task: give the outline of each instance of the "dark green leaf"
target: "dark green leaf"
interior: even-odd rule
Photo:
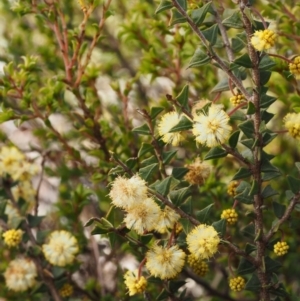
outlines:
[[[276,167],[269,162],[269,160],[262,158],[261,163],[261,171],[264,172],[276,172],[280,173],[277,167]]]
[[[275,114],[270,113],[265,110],[261,110],[261,117],[262,121],[264,121],[266,125],[275,115]]]
[[[230,147],[234,149],[235,148],[237,144],[239,139],[240,131],[235,131],[234,134],[233,132],[229,138],[228,142],[230,146]]]
[[[253,273],[252,276],[248,282],[246,283],[245,290],[256,292],[260,290],[260,283],[259,279],[255,273]]]
[[[211,204],[209,205],[203,209],[197,212],[196,211],[196,216],[199,222],[200,221],[202,223],[206,223],[209,215],[214,205],[215,204]]]
[[[261,98],[260,99],[260,107],[263,108],[268,108],[271,104],[275,102],[277,98],[272,96],[270,96],[266,94],[262,94]]]
[[[262,137],[263,141],[263,145],[265,146],[269,144],[272,140],[273,142],[273,139],[277,137],[277,134],[275,133],[271,133],[265,132],[267,133],[263,133]]]
[[[283,284],[281,283],[278,285],[274,286],[269,289],[269,290],[271,294],[285,298],[285,300],[287,300],[286,298],[289,297],[289,293],[286,290]],[[281,299],[277,297],[274,301],[281,301]]]
[[[270,78],[272,73],[269,71],[260,71],[260,85],[262,86],[268,83],[268,82]]]
[[[243,275],[249,274],[254,272],[256,269],[256,267],[249,261],[244,258],[241,258],[237,271],[237,274],[242,276]]]
[[[232,180],[236,180],[245,178],[251,176],[251,171],[249,169],[242,167],[242,169],[241,167],[237,173],[236,173],[232,179]]]
[[[246,113],[247,115],[251,115],[255,113],[256,110],[254,104],[250,101],[249,100],[247,109]]]
[[[255,236],[255,228],[254,223],[253,225],[252,223],[248,225],[241,230],[241,233],[246,237],[253,239]]]
[[[276,217],[279,219],[284,215],[286,208],[286,206],[274,201],[273,204],[273,209]]]
[[[187,68],[198,67],[207,64],[210,60],[209,56],[203,51],[199,48],[197,48],[192,58],[189,63]]]
[[[140,241],[145,245],[146,245],[150,242],[153,237],[153,234],[146,234],[148,235],[143,235],[140,237]]]
[[[265,187],[264,188],[262,192],[262,197],[265,199],[278,194],[278,192],[273,189],[270,185],[268,185]]]
[[[258,181],[254,180],[252,182],[251,188],[249,194],[251,196],[253,196],[257,194],[258,192],[259,187],[257,182]]]
[[[54,266],[51,268],[51,272],[54,277],[54,278],[58,278],[63,275],[66,271],[66,269],[62,267]]]
[[[170,130],[169,133],[182,131],[192,129],[193,125],[192,121],[185,116],[183,114],[182,117],[180,119],[179,123]]]
[[[157,184],[155,186],[155,190],[162,195],[165,196],[169,193],[170,185],[171,185],[172,177],[170,177],[172,176],[168,177],[161,181]]]
[[[297,167],[298,171],[300,171],[300,162],[295,162],[295,166]]]
[[[188,197],[185,202],[181,205],[180,206],[181,209],[185,212],[189,214],[193,214],[192,213],[193,210],[192,201],[191,197]]]
[[[232,15],[222,21],[223,25],[230,28],[234,28],[239,29],[243,28],[243,21],[242,23],[239,11],[235,11]]]
[[[287,178],[288,183],[290,188],[293,193],[297,194],[300,190],[300,179],[292,177],[293,176],[288,175]]]
[[[28,222],[30,227],[33,228],[39,226],[39,225],[45,217],[46,216],[36,216],[29,214],[28,213],[27,218]]]
[[[153,153],[154,152],[154,148],[153,145],[146,143],[142,143],[142,145],[138,153],[138,157],[140,158],[141,157],[147,153],[149,152]]]
[[[174,167],[172,171],[172,176],[177,179],[180,180],[182,179],[189,170],[188,168],[180,167]]]
[[[152,120],[153,119],[157,117],[163,110],[164,112],[164,108],[162,107],[152,107],[150,112],[150,116]]]
[[[109,175],[114,174],[118,174],[123,172],[123,168],[121,166],[117,166],[111,169],[110,170],[108,174]]]
[[[236,38],[232,38],[232,49],[234,53],[237,53],[241,51],[245,46],[245,42],[240,39]]]
[[[158,161],[157,157],[153,155],[153,156],[150,157],[142,161],[141,161],[140,165],[142,168],[145,167],[149,166],[153,164],[158,163]]]
[[[259,70],[269,70],[277,64],[271,59],[270,58],[268,55],[264,55],[259,64]]]
[[[169,294],[164,288],[162,291],[156,298],[157,301],[164,301],[168,299],[169,295]]]
[[[169,289],[171,293],[176,293],[180,287],[183,287],[181,286],[185,285],[186,281],[182,280],[177,281],[173,280],[174,281],[170,281],[169,284]]]
[[[214,222],[212,225],[221,237],[223,237],[226,231],[226,221],[225,219],[221,219],[221,220]]]
[[[239,141],[245,146],[251,150],[253,149],[255,144],[255,140],[253,139],[246,139]]]
[[[289,201],[296,195],[290,190],[286,190],[285,193],[287,200],[289,200]]]
[[[173,6],[172,1],[164,0],[162,0],[157,8],[155,12],[155,14],[157,14],[161,12],[172,8]]]
[[[243,133],[244,133],[247,138],[252,138],[254,134],[255,130],[254,129],[254,125],[253,120],[248,120],[244,122],[239,125],[239,127]]]
[[[235,199],[242,203],[249,204],[250,204],[253,202],[253,198],[250,193],[251,189],[251,187],[249,183],[244,181],[241,181],[241,182],[237,188],[236,190],[237,194],[235,195]]]
[[[131,169],[137,164],[137,158],[130,158],[128,159],[127,159],[125,163],[128,168]]]
[[[11,109],[9,109],[9,110],[1,112],[0,113],[0,124],[1,124],[12,119],[14,116],[14,111]]]
[[[229,91],[230,90],[228,82],[228,79],[224,78],[218,82],[216,86],[214,86],[212,90],[209,92],[213,93],[216,93],[225,91]]]
[[[177,153],[177,150],[171,150],[173,151],[163,152],[162,156],[163,162],[164,164],[168,164]]]
[[[271,171],[263,173],[262,180],[264,181],[268,181],[277,177],[281,176],[281,173],[278,171]]]
[[[189,85],[185,85],[180,93],[176,98],[176,100],[180,103],[182,107],[187,108],[188,101],[189,89]]]
[[[7,200],[0,200],[0,218],[1,218],[3,217],[5,213],[5,209],[7,204]]]
[[[149,128],[147,124],[143,124],[142,126],[136,127],[132,130],[132,131],[142,135],[151,135],[150,129]]]
[[[172,14],[170,22],[170,26],[174,26],[173,25],[186,22],[186,18],[180,14],[180,13],[176,8],[172,8],[171,10]]]
[[[246,120],[246,115],[241,111],[239,110],[237,111],[229,117],[231,118],[229,119],[233,120],[237,120],[242,121]]]
[[[200,8],[192,11],[191,17],[193,21],[197,26],[201,25],[201,24],[204,20],[206,15],[209,10],[211,5],[211,1],[209,2]]]
[[[265,262],[266,272],[269,273],[273,273],[277,271],[281,267],[281,263],[272,259],[268,256],[266,257],[265,258]]]
[[[113,248],[114,250],[115,243],[117,239],[117,234],[114,232],[110,232],[109,234],[108,232],[108,238],[112,249]]]
[[[219,158],[227,156],[227,151],[222,148],[218,147],[215,147],[211,149],[206,155],[204,159],[205,160],[209,160],[217,158]]]
[[[214,46],[217,40],[218,32],[218,24],[214,24],[214,25],[207,29],[202,31],[202,33],[205,37],[210,43],[211,46]]]
[[[250,254],[257,249],[255,245],[252,245],[248,243],[247,242],[245,250],[246,254],[250,255],[248,254]]]
[[[152,164],[143,168],[139,169],[139,173],[142,178],[146,181],[155,173],[157,172],[159,164],[157,163],[153,163],[155,164]]]
[[[245,67],[246,68],[252,68],[252,63],[250,58],[248,54],[249,53],[246,53],[244,54],[233,61],[233,63],[231,63],[230,68],[231,69],[237,68],[236,67],[236,65]]]

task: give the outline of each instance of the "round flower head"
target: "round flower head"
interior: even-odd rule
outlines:
[[[294,138],[300,140],[300,113],[290,113],[286,115],[283,120],[285,126],[288,130],[289,134]]]
[[[34,286],[36,282],[35,278],[37,277],[37,271],[36,267],[34,263],[31,259],[25,258],[19,258],[10,262],[4,274],[6,285],[9,289],[18,292],[22,292]]]
[[[77,240],[72,234],[66,231],[62,230],[60,231],[56,231],[52,232],[49,238],[49,242],[43,245],[42,248],[45,257],[47,261],[54,265],[62,267],[72,263],[75,260],[75,256],[79,249]]]
[[[35,202],[36,192],[32,185],[33,184],[29,181],[19,181],[18,184],[13,187],[12,188],[12,193],[16,201],[17,200],[20,198],[21,198],[30,204],[32,204]]]
[[[143,293],[141,292],[145,291],[147,285],[147,281],[144,276],[142,276],[138,278],[138,270],[134,270],[136,271],[127,271],[124,276],[124,282],[127,288],[128,288],[129,296],[132,296],[138,293]]]
[[[180,219],[180,215],[176,213],[173,209],[167,206],[161,211],[161,212],[158,220],[156,225],[155,226],[155,230],[162,234],[167,232],[168,229],[172,229],[175,223]]]
[[[229,285],[231,290],[238,292],[244,289],[245,285],[245,279],[240,276],[234,278],[231,278],[229,281]]]
[[[19,229],[18,230],[12,229],[3,233],[2,235],[4,239],[5,244],[9,247],[14,247],[20,244],[20,243],[22,239],[23,231]]]
[[[195,228],[188,234],[186,239],[190,253],[194,255],[197,259],[207,259],[213,256],[217,252],[218,246],[220,239],[217,232],[212,226],[201,224]]]
[[[235,209],[226,209],[224,210],[223,210],[221,215],[221,219],[225,219],[229,225],[233,225],[237,222],[238,216],[238,215]]]
[[[233,196],[237,195],[237,191],[236,190],[239,184],[237,181],[232,181],[228,184],[227,188],[227,192],[230,196],[235,197]]]
[[[295,57],[293,63],[290,63],[289,65],[289,69],[290,71],[294,76],[297,80],[300,80],[300,56]]]
[[[288,251],[289,247],[287,243],[283,241],[284,242],[277,242],[274,246],[274,252],[277,256],[281,256],[285,255]]]
[[[209,269],[208,264],[204,261],[202,261],[198,259],[192,254],[191,253],[188,257],[188,262],[191,267],[196,274],[202,277],[205,276]]]
[[[239,105],[244,99],[245,101],[245,98],[243,94],[238,93],[238,94],[233,96],[230,98],[230,102],[235,106]]]
[[[220,106],[212,104],[208,110],[207,114],[203,113],[199,115],[194,116],[194,120],[193,133],[196,137],[196,141],[201,144],[205,145],[205,144],[209,147],[213,147],[221,144],[225,142],[229,137],[232,128],[228,123],[230,118],[225,111],[220,108]]]
[[[201,162],[199,158],[197,158],[193,163],[186,166],[189,170],[185,176],[185,180],[191,184],[194,185],[200,185],[204,183],[205,181],[209,176],[211,171],[211,167],[208,163],[204,162]]]
[[[251,43],[254,48],[259,51],[263,51],[268,49],[274,46],[275,44],[276,39],[276,35],[274,31],[267,29],[263,30],[261,30],[255,31],[251,39]]]
[[[159,220],[161,213],[160,207],[156,204],[154,200],[149,197],[142,202],[136,204],[135,207],[130,208],[124,220],[127,228],[135,230],[138,234],[143,235],[145,231],[152,231],[156,226]]]
[[[170,112],[163,115],[158,125],[158,131],[161,138],[164,142],[168,144],[172,144],[173,146],[177,146],[183,139],[183,135],[182,137],[181,132],[175,132],[169,133],[169,131],[179,123],[180,119],[180,115],[175,111],[171,112]]]
[[[112,184],[112,188],[109,195],[112,200],[112,203],[116,206],[124,209],[128,209],[133,206],[135,206],[144,201],[147,197],[147,188],[146,183],[140,176],[136,175],[129,179],[121,177],[118,177]]]
[[[59,291],[59,295],[64,298],[70,297],[73,293],[74,291],[73,286],[67,283],[65,283]]]
[[[152,276],[157,277],[163,279],[171,279],[177,276],[181,271],[184,265],[185,261],[185,253],[176,245],[169,248],[166,248],[156,245],[146,253],[146,266]]]

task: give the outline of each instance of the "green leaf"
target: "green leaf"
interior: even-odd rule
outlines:
[[[253,67],[252,64],[251,60],[248,54],[249,53],[246,53],[241,56],[237,58],[231,63],[230,68],[231,70],[237,67],[236,66],[236,65],[245,67],[246,68],[251,68]]]
[[[254,134],[255,130],[254,129],[254,125],[253,120],[248,120],[244,122],[239,125],[239,127],[243,133],[244,133],[247,138],[252,138]]]
[[[214,46],[216,44],[218,33],[218,24],[214,24],[214,25],[207,29],[202,31],[202,33],[206,39],[207,40],[208,40],[211,46]]]
[[[192,58],[189,63],[187,68],[198,67],[206,64],[210,61],[210,57],[203,51],[199,48],[197,48]]]
[[[176,98],[176,99],[182,106],[182,107],[186,108],[188,103],[189,87],[189,85],[185,85],[180,93]]]
[[[222,148],[218,147],[215,147],[211,149],[206,155],[204,159],[205,160],[209,160],[217,158],[219,158],[227,156],[227,151]]]
[[[255,144],[255,140],[253,139],[246,139],[239,141],[245,146],[251,150],[253,149]]]
[[[181,205],[180,206],[181,209],[188,214],[192,214],[193,210],[192,202],[192,198],[190,197],[188,197],[186,201]]]
[[[262,121],[264,121],[266,125],[275,115],[275,114],[267,112],[266,110],[261,110],[261,117]]]
[[[172,171],[172,176],[177,179],[180,180],[182,179],[189,170],[188,168],[180,167],[174,167]]]
[[[271,133],[265,132],[267,133],[263,133],[262,138],[263,142],[263,146],[266,146],[267,145],[277,137],[277,133]]]
[[[223,237],[225,235],[226,229],[226,221],[225,219],[221,219],[221,220],[214,222],[212,225],[221,237]]]
[[[232,15],[222,21],[222,24],[227,27],[232,28],[240,29],[243,28],[243,21],[242,23],[239,11],[235,11]]]
[[[232,43],[232,49],[234,53],[237,53],[241,51],[245,46],[245,42],[242,40],[238,38],[232,38],[231,45]]]
[[[253,115],[256,111],[256,109],[254,105],[250,100],[248,103],[248,105],[246,113],[248,115]]]
[[[114,250],[115,243],[117,239],[118,236],[117,235],[115,232],[110,232],[109,234],[108,232],[108,238],[112,249],[113,248]]]
[[[277,64],[271,59],[270,58],[268,55],[264,55],[259,64],[259,70],[269,70]]]
[[[171,176],[164,179],[165,180],[160,181],[154,186],[156,191],[162,195],[164,196],[168,195],[170,188],[171,182],[173,178]]]
[[[130,158],[126,160],[125,163],[128,168],[131,169],[137,164],[137,158]]]
[[[186,281],[182,280],[177,280],[179,281],[172,280],[174,281],[170,281],[169,284],[169,289],[171,293],[176,293],[180,287],[183,287],[181,286],[185,285]]]
[[[141,126],[137,127],[136,127],[132,130],[133,132],[143,135],[151,135],[151,134],[150,130],[147,124],[146,123]]]
[[[162,291],[156,298],[157,301],[164,301],[168,299],[169,295],[169,294],[164,288]]]
[[[139,158],[148,153],[149,152],[153,153],[154,152],[154,148],[153,145],[146,143],[142,143],[142,145],[138,153],[138,158]]]
[[[228,82],[228,79],[224,78],[218,82],[213,88],[210,92],[212,93],[216,93],[225,91],[229,91],[230,90]]]
[[[274,190],[271,186],[271,185],[268,184],[265,188],[264,186],[264,188],[261,195],[263,196],[261,197],[265,199],[275,195],[278,195],[278,192]]]
[[[14,111],[12,109],[8,109],[8,110],[1,112],[0,113],[0,124],[1,124],[12,119],[13,119],[14,115]]]
[[[281,267],[281,263],[272,259],[268,256],[265,257],[265,262],[266,272],[268,273],[272,273],[277,272],[280,267]]]
[[[236,180],[246,178],[250,176],[251,176],[251,171],[249,169],[242,167],[242,169],[241,167],[237,173],[236,173],[232,179],[232,180]]]
[[[295,162],[295,165],[299,172],[300,172],[300,162]]]
[[[271,76],[272,72],[268,71],[261,71],[259,72],[260,74],[260,85],[262,86],[268,83],[269,80]]]
[[[287,178],[288,183],[290,188],[293,193],[297,194],[300,190],[300,179],[292,177],[293,176],[288,175]]]
[[[150,157],[142,161],[141,162],[140,164],[141,168],[146,167],[153,164],[158,163],[158,161],[157,157],[153,155],[153,156]]]
[[[239,139],[240,131],[235,131],[234,134],[233,132],[229,138],[228,142],[230,146],[232,149],[236,148],[237,144]]]
[[[248,243],[247,242],[245,250],[246,254],[250,255],[248,254],[250,254],[257,249],[255,245],[252,245]]]
[[[283,216],[286,210],[286,206],[274,201],[273,204],[272,202],[274,212],[276,217],[279,219]]]
[[[66,269],[62,267],[57,266],[54,266],[51,268],[51,272],[54,277],[54,278],[58,278],[63,275],[66,271]]]
[[[33,228],[39,226],[39,225],[45,217],[46,216],[36,216],[29,214],[28,213],[27,218],[28,222],[30,227]]]
[[[151,119],[155,119],[163,110],[164,112],[164,108],[162,107],[152,107],[150,113],[150,115]]]
[[[183,16],[181,14],[176,8],[172,8],[171,11],[172,13],[170,22],[170,26],[174,26],[173,25],[186,22],[186,18]]]
[[[296,195],[290,190],[286,190],[285,193],[285,195],[288,201],[289,201]]]
[[[253,201],[253,196],[252,198],[250,191],[251,193],[251,187],[249,183],[244,181],[241,181],[241,182],[237,188],[236,190],[237,194],[235,195],[235,199],[242,203],[249,204],[251,204]]]
[[[190,232],[191,228],[191,224],[189,220],[187,219],[181,218],[179,221],[182,226],[184,231],[186,234]]]
[[[256,269],[256,267],[249,261],[244,258],[241,258],[237,271],[237,274],[242,276],[243,275],[249,274],[254,272]]]
[[[177,153],[177,150],[171,150],[173,151],[163,152],[162,156],[163,162],[164,164],[168,164]]]
[[[258,292],[260,289],[260,282],[258,276],[254,273],[253,272],[252,276],[248,282],[246,283],[245,290],[256,292]]]
[[[155,163],[150,165],[139,169],[139,173],[142,179],[144,179],[146,182],[149,178],[150,179],[151,176],[158,171],[158,168],[159,164],[157,163]]]
[[[199,222],[200,221],[201,223],[205,223],[208,219],[208,217],[214,205],[214,203],[213,203],[209,205],[203,209],[197,212],[196,211],[196,216]]]
[[[289,297],[289,293],[286,290],[283,284],[281,283],[278,285],[274,286],[269,289],[270,293],[274,295],[279,296],[286,299],[284,300],[288,300],[285,298]],[[280,301],[282,300],[277,297],[274,301]]]
[[[262,177],[263,182],[264,181],[268,181],[277,177],[281,176],[281,173],[278,171],[268,171],[270,172],[265,172]]]
[[[182,131],[192,129],[193,125],[192,121],[186,117],[187,116],[182,115],[178,124],[171,129],[170,128],[169,133]]]
[[[242,235],[249,238],[253,239],[255,236],[255,227],[253,223],[250,224],[244,227],[241,231]]]
[[[262,158],[261,161],[261,171],[264,172],[277,172],[281,173],[280,172],[277,167],[276,167],[269,162],[270,161],[264,158]]]
[[[172,1],[164,0],[162,0],[157,8],[155,12],[155,14],[159,14],[159,13],[172,8],[173,6],[173,5]]]
[[[146,245],[150,242],[153,237],[153,234],[145,234],[147,235],[143,235],[140,237],[140,241],[145,245]]]
[[[260,107],[263,108],[268,108],[271,104],[275,102],[277,98],[272,96],[270,96],[266,94],[262,94],[260,100]]]
[[[191,17],[193,21],[197,26],[201,25],[205,18],[205,17],[211,6],[212,1],[211,3],[211,1],[209,2],[200,8],[192,11]]]

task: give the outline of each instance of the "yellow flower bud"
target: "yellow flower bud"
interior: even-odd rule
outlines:
[[[23,231],[19,229],[18,230],[12,229],[3,233],[3,235],[2,235],[4,239],[5,244],[9,247],[14,247],[20,244],[20,243],[22,239]]]
[[[254,48],[259,51],[263,51],[268,49],[274,46],[275,45],[276,37],[277,37],[274,31],[267,29],[263,30],[255,31],[251,39],[251,43]]]
[[[208,264],[204,261],[202,261],[198,259],[192,254],[191,253],[188,257],[188,262],[191,267],[196,274],[202,277],[205,276],[209,269]]]
[[[244,289],[245,285],[245,279],[240,276],[234,278],[231,278],[229,281],[229,286],[231,290],[238,292]]]
[[[60,296],[64,298],[70,297],[73,293],[74,291],[73,286],[67,283],[66,284],[65,283],[59,291]]]
[[[288,251],[289,247],[287,243],[283,241],[281,242],[277,242],[274,246],[274,252],[277,256],[281,256],[285,255]]]
[[[245,98],[243,94],[238,93],[238,94],[233,96],[230,98],[230,102],[235,106],[239,105],[244,99],[245,101]]]
[[[300,56],[298,56],[294,59],[293,63],[291,63],[289,64],[289,68],[290,72],[294,75],[295,78],[299,80],[300,78]]]
[[[238,215],[235,209],[227,209],[223,210],[221,215],[221,219],[226,219],[227,223],[230,225],[232,225],[236,223],[238,218]]]
[[[237,188],[239,183],[237,181],[233,181],[229,183],[227,188],[227,192],[230,196],[235,197],[233,196],[237,195],[236,188]]]

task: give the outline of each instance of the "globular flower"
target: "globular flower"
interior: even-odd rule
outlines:
[[[181,271],[184,265],[185,261],[186,254],[176,245],[169,247],[164,247],[156,245],[146,253],[146,266],[152,276],[161,278],[162,279],[171,279],[177,276]]]
[[[236,190],[239,184],[237,181],[232,181],[228,184],[227,188],[227,192],[230,196],[235,197],[233,196],[237,195],[237,191]]]
[[[23,231],[19,229],[18,230],[14,229],[12,229],[3,233],[2,235],[4,239],[4,243],[9,247],[14,247],[19,245],[22,239],[23,233]]]
[[[164,142],[168,144],[172,144],[174,146],[178,146],[179,144],[183,139],[181,132],[175,132],[169,133],[170,130],[178,124],[180,120],[180,116],[176,111],[172,111],[163,115],[159,123],[158,124],[158,131],[161,138]]]
[[[134,207],[130,208],[124,220],[127,228],[135,230],[138,234],[143,235],[145,231],[153,231],[156,226],[159,220],[161,213],[161,209],[152,198],[148,198],[139,203]]]
[[[264,29],[266,30],[261,30],[255,31],[251,39],[251,43],[254,48],[258,51],[263,51],[268,49],[274,46],[276,41],[277,36],[274,31],[273,31],[269,29]]]
[[[231,278],[229,281],[229,286],[231,290],[238,292],[244,289],[245,285],[245,279],[240,276],[234,278]]]
[[[6,285],[9,289],[18,292],[22,292],[34,286],[36,282],[37,272],[36,266],[32,260],[28,258],[17,258],[9,263],[7,268],[4,273]]]
[[[284,117],[283,121],[285,126],[288,130],[289,134],[294,138],[300,140],[300,113],[289,113]]]
[[[207,114],[203,113],[199,115],[194,116],[194,120],[193,133],[196,137],[196,141],[201,144],[211,147],[217,146],[223,143],[228,139],[232,129],[228,123],[230,118],[225,111],[221,109],[219,105],[212,104],[208,110]]]
[[[289,63],[289,68],[290,72],[294,75],[295,78],[299,80],[300,78],[300,56],[295,57],[292,63]]]
[[[223,210],[221,215],[221,219],[225,219],[229,225],[233,225],[237,222],[238,216],[238,215],[235,209],[226,209],[224,210]]]
[[[145,291],[147,285],[147,281],[144,276],[142,276],[138,277],[138,270],[134,270],[136,271],[127,271],[124,276],[124,282],[127,288],[128,288],[129,296],[132,296],[136,294],[141,293],[144,291]]]
[[[188,263],[196,274],[202,277],[205,276],[209,269],[208,264],[204,261],[200,260],[197,258],[192,254],[191,253],[188,257]]]
[[[201,162],[201,161],[198,157],[194,162],[186,166],[189,170],[185,176],[185,180],[188,182],[193,185],[200,185],[204,183],[205,181],[209,176],[211,172],[211,167],[208,163],[204,162]]]
[[[63,298],[65,298],[69,297],[73,294],[74,290],[73,286],[67,283],[65,283],[61,288],[59,291],[59,295]]]
[[[43,245],[42,250],[47,261],[54,265],[62,267],[72,263],[74,261],[76,253],[79,251],[78,243],[75,237],[69,232],[63,230],[59,231],[53,231],[50,235],[48,243]]]
[[[171,229],[180,218],[180,215],[176,213],[173,209],[167,206],[161,211],[161,212],[158,220],[156,225],[155,226],[155,230],[161,233],[166,233],[168,229]]]
[[[220,239],[218,234],[215,229],[211,226],[202,224],[193,229],[187,236],[186,240],[188,245],[188,248],[191,254],[193,254],[196,258],[201,260],[210,258],[217,252]]]
[[[277,256],[281,256],[285,255],[288,251],[289,247],[287,243],[284,241],[280,242],[277,242],[274,246],[274,252]]]
[[[235,95],[234,94],[231,98],[230,96],[230,102],[235,106],[239,105],[244,99],[245,101],[245,98],[243,94],[239,93]]]
[[[33,187],[31,182],[29,181],[20,181],[18,184],[13,187],[12,188],[12,193],[16,201],[17,200],[20,198],[21,198],[30,204],[34,204],[36,195],[36,191]]]
[[[112,188],[109,194],[110,198],[112,199],[112,203],[116,206],[124,209],[128,209],[131,207],[137,206],[147,198],[147,188],[146,183],[139,175],[135,175],[129,179],[121,177],[116,178],[112,184]]]

